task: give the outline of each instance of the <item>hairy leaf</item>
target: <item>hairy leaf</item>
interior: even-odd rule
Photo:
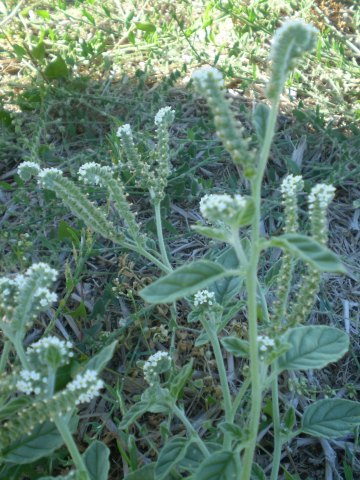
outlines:
[[[168,478],[168,475],[173,467],[181,460],[184,458],[187,449],[190,442],[187,438],[181,437],[173,437],[170,441],[165,444],[160,453],[157,461],[155,471],[155,475],[157,480],[162,480]]]
[[[204,460],[201,464],[196,474],[196,480],[226,480],[239,478],[237,468],[235,457],[236,454],[234,452],[226,451],[221,451],[215,453],[209,457]]]
[[[316,402],[305,410],[302,420],[302,431],[314,436],[328,438],[336,438],[351,432],[356,426],[360,424],[360,403],[343,399],[324,399]]]
[[[247,358],[249,354],[249,346],[248,342],[237,337],[233,336],[228,336],[230,337],[225,337],[221,339],[221,343],[225,350],[237,357],[242,357]]]
[[[278,247],[286,251],[309,264],[317,270],[323,272],[346,273],[346,271],[343,265],[335,254],[326,247],[317,242],[313,239],[304,235],[298,234],[283,234],[285,235],[270,238],[270,246]]]
[[[327,326],[318,325],[316,326],[305,326],[289,329],[282,337],[284,342],[290,345],[288,350],[277,359],[279,370],[321,369],[329,363],[337,361],[347,352],[349,345],[349,339],[346,333],[336,328]]]
[[[83,455],[85,464],[89,474],[90,480],[107,480],[110,467],[109,457],[110,451],[108,447],[103,443],[97,440],[96,440],[88,447]]]
[[[194,294],[199,290],[207,286],[214,281],[229,275],[221,265],[205,260],[200,260],[183,266],[171,273],[161,278],[141,291],[140,294],[143,299],[150,303],[170,303],[186,296]]]

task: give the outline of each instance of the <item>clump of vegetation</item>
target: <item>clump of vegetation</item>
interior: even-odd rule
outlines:
[[[349,17],[343,37],[331,25],[335,17],[318,16],[326,7],[303,2],[296,13],[288,2],[204,2],[155,3],[78,1],[36,4],[4,3],[0,55],[11,65],[3,78],[0,114],[4,141],[0,149],[4,173],[0,173],[3,252],[0,285],[0,377],[1,389],[0,478],[154,479],[181,478],[304,479],[309,471],[355,478],[360,470],[354,455],[360,417],[356,383],[357,374],[356,297],[352,291],[357,269],[350,243],[358,228],[354,183],[359,168],[352,162],[356,149],[353,92],[356,15]],[[312,460],[315,449],[326,464],[315,468]],[[269,79],[263,80],[264,63],[271,62]],[[278,26],[284,14],[296,17]],[[320,31],[299,19],[315,22]],[[14,84],[14,70],[22,82]]]

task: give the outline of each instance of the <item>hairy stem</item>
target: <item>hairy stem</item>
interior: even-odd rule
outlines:
[[[281,457],[282,444],[281,435],[281,429],[279,407],[278,382],[277,376],[273,379],[272,386],[272,414],[273,418],[274,440],[274,448],[272,468],[271,475],[271,480],[278,480],[278,475]]]
[[[0,360],[0,375],[2,374],[6,367],[9,353],[11,349],[11,342],[8,340],[6,340],[3,345],[3,347]]]
[[[154,201],[155,218],[157,233],[157,235],[159,243],[160,250],[164,264],[172,271],[172,267],[168,257],[163,235],[162,223],[161,214],[161,202],[159,201]]]
[[[277,99],[273,104],[272,108],[269,114],[265,136],[261,150],[257,175],[252,184],[252,195],[254,203],[254,216],[252,224],[251,241],[251,253],[247,275],[246,282],[248,297],[249,348],[251,384],[251,394],[252,400],[249,427],[250,439],[244,454],[242,480],[250,480],[251,473],[256,444],[259,420],[261,410],[262,398],[262,388],[260,378],[260,366],[257,336],[258,336],[257,317],[257,304],[256,300],[258,283],[257,272],[260,250],[260,231],[261,207],[261,187],[265,169],[275,129],[279,100]]]
[[[187,417],[184,412],[184,411],[175,405],[173,407],[173,412],[181,421],[196,441],[200,449],[204,455],[206,457],[210,456],[210,453],[205,444],[201,438],[198,433],[192,425]]]
[[[214,353],[219,375],[221,385],[223,394],[224,402],[225,419],[228,423],[232,421],[232,403],[231,396],[224,362],[219,341],[216,330],[215,321],[209,322],[205,320],[202,324],[208,335],[213,348]],[[231,438],[229,434],[225,433],[224,438],[224,447],[228,449],[231,445]]]
[[[83,459],[79,451],[67,424],[62,417],[60,417],[54,420],[56,426],[68,450],[75,465],[77,470],[83,475],[86,480],[89,480],[89,476]]]

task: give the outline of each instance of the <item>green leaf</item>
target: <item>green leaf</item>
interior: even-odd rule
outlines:
[[[91,480],[107,480],[110,467],[109,457],[110,451],[108,447],[103,443],[97,440],[96,440],[88,447],[83,455],[85,464]]]
[[[175,437],[165,444],[160,453],[156,465],[155,472],[155,476],[157,480],[162,480],[168,478],[168,475],[173,467],[181,460],[184,458],[187,449],[190,442],[187,438],[181,437]]]
[[[322,368],[331,362],[335,362],[341,358],[348,350],[349,346],[349,339],[346,333],[336,328],[321,325],[315,326],[303,326],[290,329],[282,336],[283,342],[289,344],[289,349],[277,359],[277,363],[280,370],[289,370],[318,369]]]
[[[302,426],[301,430],[305,433],[318,437],[331,438],[337,438],[350,432],[360,423],[360,403],[343,399],[324,399],[318,401],[306,409],[302,418]]]
[[[291,405],[285,413],[283,422],[285,426],[288,430],[290,430],[294,427],[296,420],[295,410]]]
[[[191,360],[188,364],[184,365],[171,381],[170,384],[170,393],[173,398],[177,399],[182,391],[186,383],[191,377],[192,373],[193,359],[191,359]]]
[[[263,469],[256,463],[253,463],[252,467],[251,476],[251,480],[266,480],[266,476]]]
[[[235,479],[239,478],[239,472],[237,471],[237,467],[235,457],[235,453],[228,451],[221,451],[215,453],[209,457],[204,460],[201,464],[198,471],[196,473],[196,480],[224,480]]]
[[[36,14],[40,17],[46,20],[50,20],[50,13],[46,10],[36,10]]]
[[[60,55],[56,59],[49,63],[45,69],[44,73],[47,78],[50,79],[55,79],[66,78],[68,75],[68,68],[64,60]]]
[[[136,22],[135,25],[137,30],[145,31],[145,32],[149,33],[153,33],[157,30],[156,29],[155,25],[148,23]]]
[[[266,104],[260,103],[256,105],[253,115],[253,122],[258,140],[261,145],[263,141],[265,137],[265,135],[266,127],[270,110],[268,106]]]
[[[179,463],[180,468],[190,472],[197,472],[200,465],[204,460],[204,454],[196,443],[192,443],[188,445],[188,447],[185,456]],[[211,454],[220,450],[221,449],[221,445],[211,442],[205,442],[206,446]],[[196,475],[196,473],[193,474]]]
[[[134,422],[137,418],[141,416],[148,411],[149,405],[149,401],[145,400],[142,400],[135,404],[126,412],[118,426],[119,429],[124,429]]]
[[[3,462],[7,462],[21,464],[31,463],[43,457],[50,455],[53,451],[62,446],[64,442],[55,425],[50,422],[46,422],[43,424],[35,428],[30,435],[24,437],[15,443],[6,448],[2,453],[1,457]]]
[[[234,440],[239,441],[244,441],[245,435],[244,429],[238,425],[228,422],[222,422],[219,426],[220,429],[225,433],[227,433],[231,435]]]
[[[155,466],[156,464],[154,462],[144,466],[137,470],[128,474],[124,479],[125,480],[155,480]]]
[[[326,247],[317,242],[313,239],[304,235],[296,234],[285,234],[278,237],[272,237],[269,242],[270,246],[277,247],[287,251],[297,258],[301,259],[316,269],[321,272],[346,273],[346,270],[336,255]]]
[[[0,408],[0,420],[7,419],[13,415],[16,414],[17,411],[22,409],[29,405],[32,401],[31,397],[25,395],[20,397],[19,397],[9,402]]]
[[[195,346],[198,347],[202,346],[206,344],[210,341],[207,332],[203,329],[195,341]]]
[[[83,8],[82,13],[87,19],[88,19],[91,24],[95,26],[96,24],[95,19],[89,12],[84,9]]]
[[[27,55],[27,51],[21,46],[17,44],[13,44],[12,47],[15,52],[16,55],[21,58]]]
[[[86,369],[95,370],[99,373],[106,365],[111,359],[113,355],[113,353],[117,343],[117,340],[100,350],[100,351],[86,363]]]
[[[206,237],[217,240],[221,242],[228,242],[229,240],[229,233],[219,228],[208,226],[204,226],[199,224],[197,225],[192,225],[191,228],[196,232]]]
[[[183,266],[171,273],[161,278],[144,289],[140,292],[140,296],[146,301],[150,303],[170,303],[183,297],[194,294],[199,290],[206,287],[212,282],[226,276],[230,276],[223,267],[213,262],[205,260],[199,260]]]
[[[221,339],[221,343],[225,350],[232,354],[236,357],[239,357],[248,358],[249,354],[249,346],[248,342],[237,337],[233,336],[228,336],[230,337],[225,337]]]
[[[41,41],[31,50],[31,53],[33,57],[41,62],[45,57],[46,52],[45,49],[44,43],[45,42]]]
[[[243,277],[239,276],[227,277],[221,278],[209,286],[209,289],[215,293],[216,300],[219,304],[224,305],[234,298],[233,297],[239,293],[243,282]],[[235,269],[239,268],[239,261],[236,254],[235,250],[231,247],[229,248],[225,248],[217,258],[216,262],[228,270],[231,269]]]

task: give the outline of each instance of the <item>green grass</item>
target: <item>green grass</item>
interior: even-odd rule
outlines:
[[[358,391],[358,293],[354,293],[359,279],[358,227],[348,228],[355,214],[352,203],[360,198],[359,127],[360,110],[357,95],[359,43],[355,37],[360,21],[358,12],[349,13],[349,22],[344,30],[320,16],[315,2],[225,1],[161,1],[27,1],[7,20],[19,1],[3,1],[0,37],[0,63],[3,73],[0,86],[0,215],[1,272],[5,273],[23,270],[37,260],[47,261],[62,271],[57,293],[66,300],[55,315],[77,341],[77,349],[89,356],[111,337],[119,338],[121,345],[109,376],[107,423],[94,417],[89,425],[85,411],[78,441],[83,448],[94,437],[105,438],[113,453],[112,478],[117,478],[155,456],[166,435],[162,416],[149,415],[127,435],[117,432],[115,424],[124,403],[128,404],[142,393],[143,381],[136,362],[147,357],[159,344],[167,346],[168,338],[162,336],[160,325],[167,325],[168,308],[145,307],[136,293],[158,274],[133,254],[127,255],[95,236],[88,252],[80,253],[83,226],[62,208],[51,192],[40,192],[34,184],[24,184],[16,174],[16,165],[25,160],[38,161],[43,167],[56,166],[73,176],[81,164],[93,160],[107,165],[117,160],[112,144],[114,133],[119,124],[131,123],[144,149],[151,142],[153,117],[160,107],[171,104],[176,110],[176,120],[172,130],[173,169],[164,206],[166,238],[172,250],[184,261],[209,246],[188,228],[198,213],[198,201],[204,192],[245,189],[246,182],[238,177],[214,132],[214,127],[204,102],[193,91],[188,79],[194,69],[207,63],[222,70],[236,109],[248,133],[255,143],[254,129],[249,119],[253,106],[264,99],[264,87],[268,73],[268,42],[283,17],[296,15],[320,27],[318,48],[291,77],[281,105],[281,114],[264,190],[267,203],[264,225],[267,232],[282,228],[278,203],[280,178],[287,172],[304,174],[307,189],[317,181],[332,182],[338,189],[330,214],[330,246],[342,256],[351,273],[351,278],[332,278],[324,284],[315,313],[320,321],[343,324],[344,302],[349,302],[352,339],[352,352],[337,373],[333,369],[327,378],[304,378],[305,390],[298,393],[309,397],[324,391],[327,383],[337,392],[347,383]],[[181,327],[177,336],[179,365],[190,355],[195,356],[199,380],[186,391],[189,416],[195,417],[206,409],[206,421],[217,413],[217,392],[211,374],[211,366],[194,347],[194,332],[185,325],[186,311],[179,320]],[[155,231],[147,199],[130,183],[129,190],[136,208],[150,235]],[[289,471],[304,479],[309,467],[306,451],[294,447],[294,454],[289,453]],[[66,456],[61,449],[50,462],[55,473],[61,472],[66,465]],[[339,457],[352,466],[355,479],[360,469],[351,452],[339,451]],[[0,478],[22,478],[21,474],[5,471]],[[26,472],[30,478],[37,478],[36,467]],[[88,190],[94,200],[101,200],[100,193]],[[69,271],[75,273],[76,281],[69,285]],[[43,330],[49,319],[43,318],[37,327]],[[353,2],[342,2],[345,11]],[[266,438],[264,448],[270,448],[270,439]],[[48,472],[50,465],[39,465]]]

